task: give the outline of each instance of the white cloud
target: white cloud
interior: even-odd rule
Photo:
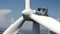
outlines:
[[[0,12],[0,23],[2,23],[5,19],[5,17],[4,16],[12,11],[8,9],[1,9]]]
[[[12,11],[8,9],[1,9],[0,11],[0,15],[4,15],[10,13]]]

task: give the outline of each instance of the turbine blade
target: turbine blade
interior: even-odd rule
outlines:
[[[23,16],[21,17],[13,24],[8,28],[7,29],[3,34],[12,34],[16,33],[23,24],[25,20],[24,20]]]
[[[30,0],[25,0],[25,7],[26,9],[30,9]]]
[[[33,14],[30,16],[30,18],[40,24],[53,31],[59,34],[60,34],[60,22],[59,22],[56,20],[50,17],[44,16],[40,16]]]

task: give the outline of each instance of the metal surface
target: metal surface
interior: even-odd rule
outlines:
[[[22,17],[20,17],[17,21],[8,28],[3,34],[13,34],[17,32],[19,28],[23,25],[24,21],[24,18]]]
[[[30,9],[30,0],[25,0],[26,2],[25,1],[26,5],[25,8],[22,13],[22,17],[20,18],[13,24],[8,28],[7,29],[3,34],[16,34],[19,30],[19,28],[23,25],[24,21],[28,19],[29,21],[31,19],[35,21],[37,23],[33,23],[33,34],[39,34],[39,24],[40,24],[53,31],[59,34],[60,34],[60,22],[59,22],[56,20],[50,17],[45,16],[41,16],[34,14],[33,15],[33,10]]]
[[[59,34],[60,34],[60,22],[59,22],[56,20],[50,17],[44,16],[40,16],[33,14],[29,17],[38,23],[42,25],[51,30]]]
[[[33,21],[33,26],[32,33],[35,34],[40,34],[40,24],[36,23],[38,22]]]
[[[25,0],[25,9],[29,9],[30,7],[30,0]]]

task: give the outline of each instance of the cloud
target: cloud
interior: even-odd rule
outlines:
[[[2,23],[5,19],[5,17],[4,16],[12,11],[8,9],[0,9],[0,23]]]
[[[1,9],[0,11],[0,15],[4,15],[10,13],[12,11],[8,9]]]

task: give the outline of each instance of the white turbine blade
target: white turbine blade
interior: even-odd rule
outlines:
[[[25,7],[26,9],[30,9],[30,0],[25,0]]]
[[[8,28],[7,29],[3,34],[15,34],[22,25],[25,20],[24,20],[23,16],[21,17],[13,24]]]
[[[30,16],[30,18],[40,24],[41,24],[51,30],[59,34],[60,34],[60,22],[59,22],[56,20],[50,17],[44,16],[40,16],[33,14]]]

